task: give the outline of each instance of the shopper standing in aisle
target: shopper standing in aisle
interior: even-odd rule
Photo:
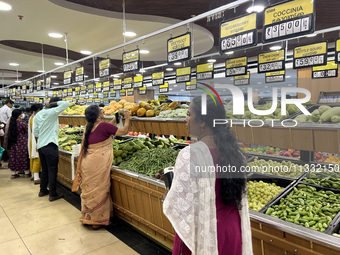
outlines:
[[[128,134],[130,118],[130,111],[124,111],[125,122],[123,128],[119,128],[114,125],[115,119],[108,123],[102,121],[104,117],[103,111],[96,105],[90,105],[85,111],[85,117],[88,122],[85,128],[83,138],[81,152],[78,161],[78,166],[72,188],[72,191],[77,191],[80,185],[82,191],[81,198],[81,213],[80,222],[87,225],[92,225],[94,229],[110,224],[110,219],[113,215],[113,209],[110,192],[111,182],[110,173],[113,160],[113,150],[112,146],[113,140],[113,135],[119,136]]]
[[[59,155],[58,146],[58,140],[59,126],[58,115],[69,107],[70,103],[67,101],[62,101],[57,97],[55,97],[50,100],[49,104],[45,105],[45,108],[35,115],[33,122],[34,127],[33,131],[36,139],[37,144],[37,148],[39,155],[42,167],[41,180],[39,196],[40,197],[44,196],[49,194],[49,201],[54,201],[63,197],[65,195],[56,193],[56,183],[57,179]],[[49,185],[49,191],[47,188]]]
[[[9,135],[7,134],[6,133],[6,127],[7,123],[12,115],[12,111],[11,108],[13,107],[14,103],[12,100],[8,99],[5,101],[5,105],[0,109],[0,123],[4,125],[3,129],[5,133],[5,135],[0,137],[1,145],[5,150],[2,158],[4,162],[7,162],[9,157],[8,148],[7,144],[4,141],[5,137]],[[8,127],[7,128],[8,130]]]
[[[240,172],[241,167],[246,165],[245,158],[239,148],[236,139],[226,125],[213,125],[215,119],[225,119],[225,111],[223,106],[209,98],[207,102],[207,115],[201,115],[201,97],[197,97],[191,102],[186,120],[187,129],[191,136],[198,137],[200,141],[187,147],[180,152],[176,161],[172,186],[165,199],[163,209],[165,214],[170,221],[176,232],[172,254],[177,255],[203,254],[218,255],[230,254],[235,255],[253,255],[250,222],[246,192],[246,180],[244,174]],[[234,167],[238,172],[226,171],[218,171],[218,166],[222,169],[229,166]],[[216,171],[209,171],[216,168]],[[219,102],[218,98],[214,99]]]
[[[30,116],[31,118],[32,112],[31,107],[27,107],[26,109],[25,107],[24,116],[23,120],[27,122],[28,124],[29,120]]]
[[[28,134],[28,127],[26,122],[22,120],[23,112],[19,109],[15,109],[12,114],[9,124],[8,135],[8,147],[10,150],[10,156],[8,166],[12,173],[11,180],[19,177],[18,171],[25,171],[25,177],[29,178],[30,176],[28,168],[28,152],[27,148]]]
[[[34,119],[35,115],[43,109],[43,105],[41,104],[35,104],[31,106],[31,110],[33,113],[30,118],[29,120],[28,129],[28,146],[30,162],[30,170],[32,174],[32,178],[30,179],[35,182],[34,183],[35,185],[41,183],[40,179],[39,174],[41,171],[41,164],[39,156],[37,149],[36,138],[35,140],[33,129],[34,131]]]

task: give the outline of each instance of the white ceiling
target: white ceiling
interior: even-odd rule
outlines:
[[[68,32],[68,49],[74,51],[88,50],[94,53],[99,52],[123,43],[123,37],[122,14],[100,10],[70,3],[63,0],[44,1],[40,0],[3,0],[12,6],[12,10],[7,12],[0,11],[0,40],[16,40],[33,42],[65,48],[65,43],[63,38],[51,38],[47,34],[53,32],[63,34]],[[16,70],[16,67],[9,66],[9,63],[14,62],[19,63],[18,71],[28,71],[35,72],[42,69],[41,55],[29,52],[6,47],[0,47],[0,69]],[[178,20],[148,15],[140,15],[128,14],[126,17],[126,25],[127,31],[133,31],[138,35],[131,38],[134,39],[166,27],[170,25],[178,22]],[[169,38],[169,33],[167,32],[147,40],[138,44],[140,49],[147,49],[151,53],[140,56],[143,61],[166,61],[166,43]],[[209,31],[201,27],[195,25],[194,30],[194,43],[195,55],[204,53],[212,48],[213,44],[213,36]],[[66,59],[45,55],[45,71],[56,68],[53,62],[62,62],[66,63]],[[122,49],[109,53],[110,58],[115,59],[121,59]],[[186,32],[186,26],[172,31],[173,37],[182,34]],[[130,45],[126,50],[134,49],[137,45]],[[22,15],[23,19],[19,20],[18,15]],[[127,41],[132,37],[126,37]],[[4,80],[5,84],[10,81]]]

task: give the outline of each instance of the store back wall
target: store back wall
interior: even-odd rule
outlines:
[[[298,87],[308,89],[311,93],[311,99],[313,104],[317,103],[318,96],[320,91],[327,92],[340,91],[340,77],[334,78],[332,78],[312,79],[312,68],[305,68],[301,69],[298,69]],[[301,98],[305,97],[305,95],[299,93],[298,97]],[[340,67],[338,67],[338,72],[340,71]]]

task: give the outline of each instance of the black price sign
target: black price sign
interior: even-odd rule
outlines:
[[[109,96],[109,91],[105,91],[104,93],[103,91],[103,98],[108,98]]]
[[[76,82],[80,82],[84,81],[84,67],[79,67],[81,68],[76,68],[75,73],[75,80]]]
[[[197,90],[197,80],[195,79],[191,80],[190,82],[186,82],[186,87],[185,85],[186,91],[193,90]]]
[[[338,39],[335,44],[336,44],[336,52],[335,55],[336,53],[335,58],[336,63],[340,63],[340,39]]]
[[[75,93],[75,94],[77,97],[80,93],[80,87],[75,87],[75,91],[74,89]]]
[[[320,42],[322,43],[318,43],[304,46],[295,47],[294,50],[293,63],[293,67],[294,69],[301,68],[310,67],[314,66],[327,65],[327,55],[328,43],[326,42]]]
[[[110,89],[110,97],[116,97],[116,91],[112,89],[111,91]]]
[[[214,77],[214,65],[212,63],[209,63],[205,64],[197,65],[196,72],[196,79],[198,80],[213,79]]]
[[[120,90],[119,93],[120,97],[126,96],[126,90],[124,89]]]
[[[93,84],[89,84],[87,87],[87,92],[90,93],[94,93],[94,85]]]
[[[83,105],[87,104],[86,103],[86,102],[85,98],[82,97],[78,99],[78,104]]]
[[[326,66],[323,66],[313,67],[312,78],[314,79],[327,78],[331,78],[338,77],[338,64],[335,63],[335,61],[329,61]]]
[[[49,78],[46,78],[46,89],[50,89],[51,87],[51,77],[47,77]]]
[[[84,85],[80,87],[80,93],[81,95],[86,94],[87,89],[85,85]]]
[[[176,83],[185,82],[190,82],[191,78],[191,67],[187,67],[183,68],[178,68],[176,71]]]
[[[266,73],[265,78],[265,83],[269,83],[284,82],[285,80],[285,71],[278,71],[276,72],[270,72]]]
[[[134,88],[138,88],[143,87],[143,76],[141,75],[137,76],[134,77],[134,82],[133,86]]]
[[[33,93],[34,89],[34,85],[35,84],[31,83],[29,85],[29,93]]]
[[[191,33],[189,32],[185,34],[174,38],[170,38],[167,42],[167,58],[168,64],[169,64],[180,61],[185,61],[190,59],[191,57]]]
[[[99,93],[97,92],[102,92],[102,83],[96,83],[96,84],[95,92]]]
[[[314,32],[315,24],[315,1],[307,0],[295,0],[293,1],[289,1],[282,4],[278,4],[267,7],[264,11],[263,36],[263,42],[265,43],[294,37],[312,33]]]
[[[250,72],[248,71],[246,75],[234,76],[234,84],[235,86],[248,85],[250,84]]]
[[[28,86],[24,85],[21,87],[21,94],[26,94],[27,92],[27,87]],[[6,92],[6,91],[5,90],[5,92]]]
[[[103,99],[103,103],[105,104],[109,104],[109,99]]]
[[[87,103],[93,103],[93,99],[91,98],[89,98],[85,101],[87,101]]]
[[[247,74],[247,57],[239,57],[241,58],[228,59],[226,62],[226,77],[236,76],[240,75],[244,75]]]
[[[105,92],[108,92],[110,89],[110,81],[107,81],[103,83],[103,90],[101,91]]]
[[[140,62],[140,56],[139,49],[137,49],[132,51],[123,53],[122,55],[123,63],[123,71],[124,73],[133,71],[137,71],[139,70]]]
[[[163,85],[159,86],[159,93],[165,93],[169,92],[169,86],[167,82]]]
[[[231,20],[220,24],[220,53],[233,50],[237,50],[239,49],[257,45],[258,38],[257,37],[257,13],[251,13],[253,14],[246,15],[242,17]]]
[[[146,87],[141,87],[137,89],[139,90],[138,91],[139,95],[146,95],[147,93]]]
[[[124,82],[123,88],[126,89],[131,89],[132,87],[132,77],[128,77],[130,78],[126,78],[125,77]]]
[[[64,85],[67,85],[72,83],[72,71],[68,71],[64,72],[64,82],[63,80]]]
[[[67,89],[67,96],[73,96],[73,90],[74,89],[71,88]]]
[[[96,92],[93,93],[93,98],[98,98],[98,93]]]
[[[94,103],[99,103],[100,104],[101,103],[101,99],[97,98],[95,98],[94,101]]]
[[[258,73],[263,73],[277,71],[285,70],[285,50],[277,50],[279,51],[275,51],[259,54],[258,57]]]
[[[122,88],[122,80],[120,79],[116,80],[114,80],[113,83],[114,86],[113,87],[114,90],[121,90]]]
[[[134,89],[132,88],[127,90],[127,95],[129,96],[133,96],[134,94]]]
[[[152,76],[152,86],[156,86],[163,85],[164,83],[164,72],[156,72],[158,73],[153,73]]]
[[[111,74],[111,63],[109,58],[108,58],[106,59],[105,59],[99,62],[99,76],[100,78],[110,76]]]

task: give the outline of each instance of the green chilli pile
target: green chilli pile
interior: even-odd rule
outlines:
[[[153,149],[139,150],[134,153],[128,161],[122,162],[119,166],[119,168],[125,169],[133,171],[153,177],[161,172],[168,167],[170,162],[173,167],[177,157],[180,150],[177,150],[169,148],[151,148]]]
[[[340,210],[340,194],[336,194],[331,191],[326,191],[322,189],[317,191],[316,188],[308,185],[300,184],[285,198],[282,198],[279,204],[271,207],[267,209],[266,214],[297,224],[319,231],[323,232],[327,229],[334,218]]]

